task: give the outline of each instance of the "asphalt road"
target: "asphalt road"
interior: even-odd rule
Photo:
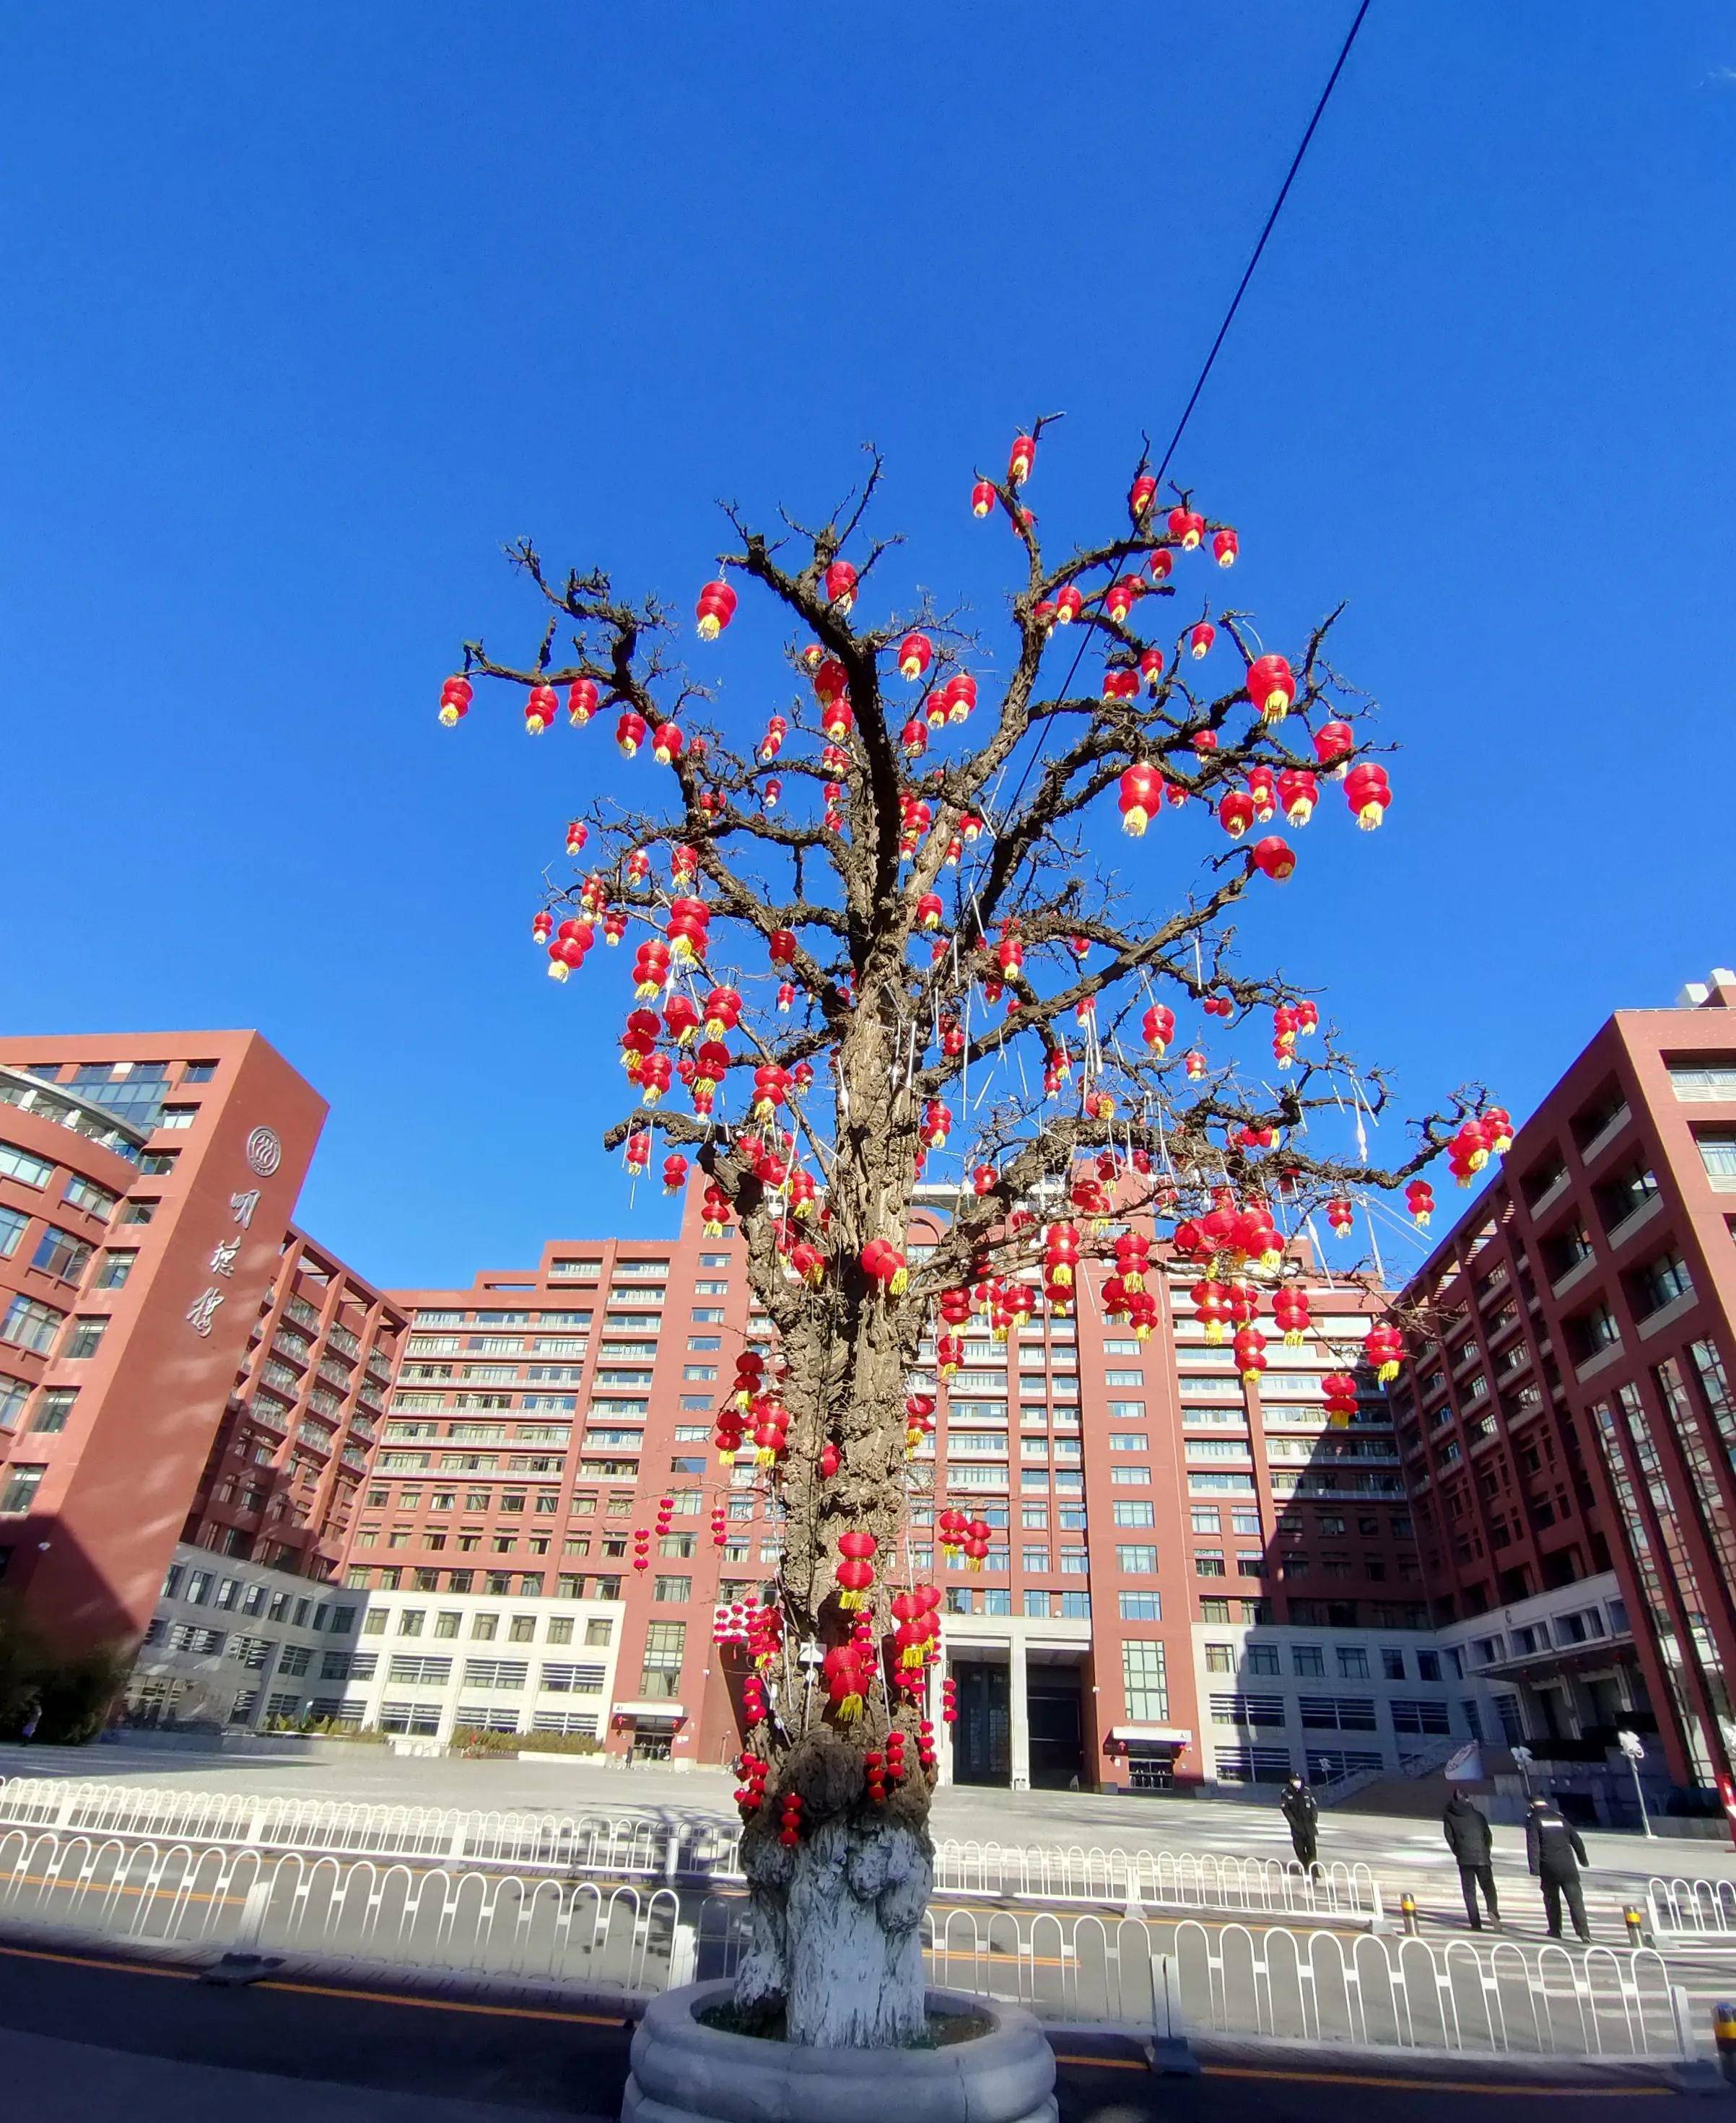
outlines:
[[[282,2123],[316,2116],[328,2123],[531,2123],[616,2116],[627,2066],[629,2032],[602,2015],[470,1994],[363,1992],[331,1985],[267,1981],[240,1989],[205,1986],[190,1970],[0,1946],[0,2060],[10,2111],[39,2123]],[[1617,2117],[1641,2101],[1648,2118],[1696,2100],[1648,2075],[1576,2074],[1558,2067],[1502,2076],[1483,2066],[1370,2068],[1350,2059],[1208,2049],[1198,2078],[1157,2078],[1127,2037],[1061,2032],[1055,2036],[1062,2123],[1338,2123],[1352,2101],[1362,2123],[1462,2123],[1468,2107],[1529,2116],[1546,2094],[1552,2116]]]

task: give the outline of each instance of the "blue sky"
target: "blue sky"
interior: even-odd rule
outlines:
[[[882,525],[910,535],[910,574],[995,617],[1003,551],[966,513],[967,481],[1033,410],[1065,407],[1031,498],[1058,539],[1116,523],[1141,428],[1167,435],[1352,12],[1350,5],[1091,10],[1060,45],[1049,7],[597,10],[567,6],[240,9],[187,2],[169,11],[15,9],[2,86],[0,612],[9,654],[0,750],[8,861],[0,1021],[20,1032],[257,1024],[332,1102],[302,1221],[366,1273],[397,1284],[462,1278],[625,1217],[626,1185],[594,1142],[623,985],[601,955],[564,992],[543,977],[526,925],[568,809],[615,771],[605,733],[560,732],[535,752],[504,713],[445,737],[432,719],[440,680],[466,633],[516,650],[536,626],[496,555],[515,533],[686,605],[723,541],[714,499],[821,514],[873,439],[890,461]],[[1523,1114],[1612,1006],[1656,1005],[1735,950],[1726,847],[1736,318],[1736,11],[1378,0],[1176,469],[1243,537],[1238,590],[1280,644],[1345,597],[1339,654],[1403,743],[1387,828],[1365,838],[1326,805],[1284,904],[1283,956],[1419,1106],[1459,1076],[1481,1076]],[[755,631],[742,622],[726,715],[761,720]],[[1163,879],[1160,833],[1120,857]],[[641,1188],[634,1227],[660,1233],[669,1212]]]

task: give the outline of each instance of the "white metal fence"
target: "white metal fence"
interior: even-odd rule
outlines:
[[[935,1983],[1022,2003],[1051,2015],[1272,2039],[1453,2053],[1608,2059],[1692,2056],[1695,2037],[1686,2001],[1656,1952],[1594,1948],[1577,1956],[1554,1945],[1528,1949],[1506,1941],[1489,1946],[1237,1924],[1209,1926],[1186,1917],[1175,1924],[1167,1952],[1158,1952],[1148,1925],[1129,1919],[956,1911],[929,1919],[929,1966]]]
[[[314,1853],[630,1881],[739,1881],[739,1825],[700,1816],[581,1815],[465,1810],[269,1797],[64,1779],[0,1779],[0,1824],[268,1851]],[[1379,1924],[1383,1915],[1379,1886],[1366,1864],[1332,1863],[1311,1876],[1290,1860],[1081,1845],[1032,1848],[947,1838],[936,1844],[935,1890],[939,1895],[1060,1904],[1215,1910],[1282,1919]]]
[[[938,1894],[1013,1900],[1139,1905],[1156,1909],[1205,1909],[1270,1916],[1379,1924],[1384,1914],[1379,1886],[1367,1864],[1335,1863],[1311,1874],[1294,1862],[1269,1858],[1093,1847],[1027,1848],[951,1839],[937,1844],[935,1889]]]
[[[0,1916],[128,1940],[459,1971],[634,1993],[665,1986],[673,1957],[683,1980],[688,1960],[678,1947],[679,1897],[669,1889],[601,1888],[593,1883],[316,1854],[129,1841],[77,1832],[15,1830],[0,1833]]]
[[[52,1779],[0,1781],[0,1824],[83,1830],[96,1834],[274,1849],[493,1866],[628,1879],[730,1872],[739,1832],[732,1824],[699,1819],[511,1812],[309,1800]]]
[[[1736,1881],[1654,1877],[1647,1883],[1647,1910],[1649,1932],[1654,1938],[1670,1943],[1690,1943],[1702,1947],[1736,1947]]]
[[[1088,1913],[957,1909],[930,1911],[923,1937],[932,1981],[1022,2003],[1055,2018],[1406,2050],[1604,2058],[1692,2055],[1692,2029],[1660,1956],[1649,1950],[1487,1947],[1236,1923],[1209,1926],[1189,1916],[1153,1924]],[[746,1943],[746,1900],[737,1895],[682,1898],[676,1891],[411,1862],[135,1839],[102,1832],[24,1827],[0,1831],[0,1916],[72,1933],[545,1981],[626,1996],[734,1970]]]

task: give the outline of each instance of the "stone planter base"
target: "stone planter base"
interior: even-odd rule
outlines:
[[[1057,2123],[1055,2057],[1036,2020],[1024,2010],[985,1999],[931,1990],[929,2008],[986,2018],[990,2031],[977,2039],[932,2050],[805,2049],[720,2031],[703,2024],[697,2013],[728,2001],[734,1986],[726,1980],[690,1985],[666,1993],[652,2002],[634,2036],[621,2123]]]

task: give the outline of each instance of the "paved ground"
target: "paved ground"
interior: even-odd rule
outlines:
[[[379,1747],[358,1746],[339,1760],[325,1757],[236,1757],[108,1746],[87,1749],[0,1747],[0,1775],[64,1775],[191,1788],[414,1806],[730,1818],[732,1779],[721,1770],[606,1769],[560,1764],[398,1757]],[[1289,1857],[1289,1835],[1272,1797],[1254,1802],[1059,1793],[1020,1793],[948,1786],[936,1795],[936,1836],[1033,1844],[1080,1844]],[[1426,1922],[1462,1932],[1465,1924],[1456,1874],[1437,1825],[1429,1821],[1330,1811],[1322,1820],[1322,1857],[1369,1863],[1394,1906],[1405,1887],[1416,1894]],[[1736,1850],[1727,1842],[1593,1833],[1585,1838],[1593,1869],[1586,1886],[1597,1936],[1616,1943],[1626,1937],[1620,1913],[1654,1872],[1736,1880]],[[1517,1827],[1497,1826],[1495,1866],[1504,1912],[1523,1937],[1543,1935],[1540,1899],[1524,1868],[1523,1834]]]
[[[625,2030],[577,2013],[466,1999],[264,1984],[241,1990],[207,1988],[186,1971],[0,1947],[0,2060],[9,2110],[36,2123],[83,2123],[112,2117],[135,2123],[289,2123],[315,2116],[329,2123],[529,2123],[616,2116],[628,2060]],[[1364,2123],[1462,2123],[1468,2108],[1526,2117],[1546,2093],[1552,2116],[1602,2121],[1642,2100],[1648,2119],[1684,2107],[1690,2099],[1648,2074],[1576,2074],[1559,2067],[1510,2075],[1467,2061],[1445,2067],[1369,2068],[1355,2060],[1207,2048],[1199,2078],[1154,2078],[1136,2045],[1122,2037],[1063,2033],[1056,2036],[1061,2123],[1337,2123],[1350,2100]]]

